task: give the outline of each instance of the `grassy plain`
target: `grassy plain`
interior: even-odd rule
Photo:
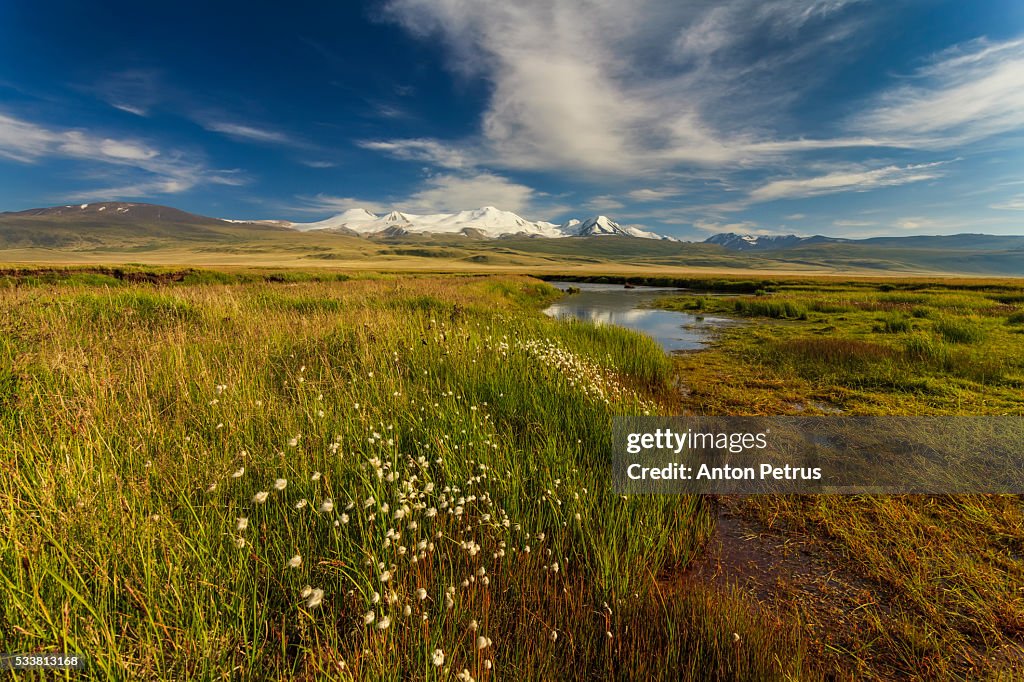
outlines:
[[[184,214],[169,208],[137,205],[132,218],[103,218],[94,214],[36,215],[0,214],[0,252],[7,263],[89,265],[118,263],[215,268],[283,267],[356,272],[367,271],[622,274],[670,274],[682,277],[693,271],[775,275],[786,274],[881,275],[896,276],[965,273],[1023,276],[1020,238],[973,235],[859,242],[818,243],[770,251],[735,251],[713,244],[612,237],[548,239],[511,236],[495,240],[451,235],[415,235],[366,238],[345,234],[318,231],[300,232],[269,225],[230,223]]]
[[[689,563],[712,530],[713,516],[699,499],[620,499],[608,490],[609,415],[659,409],[669,397],[670,362],[650,340],[623,330],[552,322],[535,310],[557,292],[535,279],[383,276],[328,281],[294,274],[275,281],[202,273],[185,282],[129,282],[99,272],[66,277],[9,275],[0,293],[0,645],[3,651],[67,650],[88,655],[92,677],[112,679],[480,679],[702,678],[715,673],[762,679],[797,673],[805,666],[793,631],[775,629],[739,602],[703,593],[668,599],[657,578]]]
[[[675,358],[687,384],[681,410],[709,414],[1024,414],[1024,284],[1014,280],[861,282],[853,284],[817,280],[763,283],[759,294],[730,297],[690,295],[661,300],[660,306],[704,315],[727,314],[745,323],[725,328],[712,349]],[[1017,678],[1024,673],[1024,508],[1017,496],[899,497],[765,496],[723,501],[731,514],[742,519],[746,532],[768,536],[778,555],[763,564],[791,562],[791,550],[803,557],[801,575],[788,576],[772,589],[773,597],[795,609],[816,634],[820,653],[865,675],[942,679]],[[779,540],[794,544],[782,550]]]
[[[1024,512],[1017,498],[620,498],[609,491],[609,418],[615,413],[1022,413],[1023,290],[1011,281],[970,282],[789,280],[704,281],[707,287],[752,291],[738,296],[684,296],[663,305],[757,320],[729,327],[709,351],[667,358],[650,339],[624,330],[547,320],[537,310],[559,293],[535,279],[512,276],[365,275],[289,272],[166,272],[131,269],[7,274],[0,284],[0,651],[68,650],[87,654],[95,679],[803,679],[998,677],[1019,666],[1024,604]],[[768,544],[762,560],[774,584],[701,579],[725,509]],[[833,572],[814,594],[778,571],[788,547],[803,547],[812,579]]]

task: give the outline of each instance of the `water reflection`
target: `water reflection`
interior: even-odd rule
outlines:
[[[682,292],[678,289],[662,287],[640,287],[627,289],[620,285],[564,282],[549,282],[561,289],[575,287],[580,289],[579,293],[566,295],[544,311],[547,315],[560,319],[575,318],[599,324],[612,324],[640,331],[654,338],[666,351],[693,350],[701,348],[709,340],[714,329],[730,322],[726,319],[717,317],[699,317],[689,313],[639,307],[667,293]]]

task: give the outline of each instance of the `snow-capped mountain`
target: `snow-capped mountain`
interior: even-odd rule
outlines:
[[[624,227],[605,216],[601,215],[582,221],[572,220],[560,227],[564,233],[579,236],[602,236],[611,235],[628,236],[652,239],[665,239],[660,235],[636,227],[628,226]]]
[[[767,250],[788,248],[801,245],[842,241],[849,240],[819,236],[802,237],[795,235],[757,235],[730,233],[719,233],[707,238],[704,243],[717,244],[731,250]]]
[[[624,227],[602,215],[582,221],[573,219],[559,225],[545,221],[530,221],[512,212],[500,210],[492,206],[486,206],[478,209],[436,214],[416,214],[394,211],[380,216],[361,208],[349,209],[342,213],[314,223],[290,223],[291,228],[302,231],[327,230],[367,235],[434,234],[460,234],[479,237],[494,238],[517,235],[548,237],[596,236],[615,235],[654,239],[669,239],[648,231],[632,226]]]

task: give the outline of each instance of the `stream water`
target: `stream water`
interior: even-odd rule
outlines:
[[[696,315],[691,313],[642,307],[661,296],[674,293],[683,294],[686,290],[664,287],[646,287],[626,288],[620,284],[581,283],[553,281],[549,283],[563,290],[573,287],[580,289],[579,293],[567,294],[546,309],[545,314],[560,319],[574,318],[601,324],[613,324],[639,331],[652,337],[668,352],[700,349],[709,341],[715,329],[732,322],[726,318]]]

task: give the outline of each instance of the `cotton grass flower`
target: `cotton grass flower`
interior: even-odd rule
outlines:
[[[390,626],[391,622],[390,617],[384,616],[378,620],[376,627],[380,630],[386,630]]]
[[[275,490],[280,491],[284,490],[287,485],[287,480],[282,478],[275,479],[274,486],[273,486]]]
[[[369,625],[373,623],[376,617],[375,613],[373,611],[369,611],[363,615],[363,619],[364,625]]]
[[[312,594],[313,590],[312,586],[306,585],[300,592],[300,596],[304,599],[308,598]]]
[[[260,491],[255,494],[253,498],[253,502],[260,504],[265,503],[269,496],[269,492],[265,491]]]
[[[311,477],[311,481],[315,482],[320,480],[321,476],[321,472],[318,471],[313,473]]]
[[[291,568],[298,568],[302,563],[302,559],[301,555],[297,554],[288,560],[287,565]]]
[[[248,517],[237,517],[236,530],[239,532],[245,531],[248,526]]]
[[[445,655],[443,651],[439,647],[432,652],[431,658],[432,664],[436,667],[440,667],[444,665]]]
[[[324,593],[323,589],[315,588],[311,592],[306,603],[307,608],[314,608],[320,605],[323,599]]]
[[[243,476],[245,472],[245,466],[241,467],[231,474],[231,477],[237,479]]]
[[[333,511],[334,505],[332,499],[326,499],[320,504],[319,510],[324,513],[329,513]]]
[[[426,589],[422,588],[418,588],[415,593],[417,599],[421,601],[427,599],[427,593]]]
[[[488,648],[492,643],[491,639],[483,636],[478,636],[476,642],[476,646],[477,650],[482,650]]]

